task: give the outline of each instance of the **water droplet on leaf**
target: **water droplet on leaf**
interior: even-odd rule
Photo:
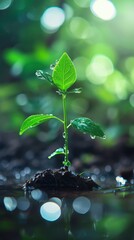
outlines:
[[[63,138],[65,138],[65,131],[63,134]]]
[[[37,77],[42,77],[43,71],[41,70],[37,70],[35,74],[36,74]]]
[[[54,70],[55,66],[55,64],[51,64],[50,67],[51,70]]]
[[[105,134],[102,138],[102,139],[106,139],[106,135]]]
[[[96,137],[91,135],[91,139],[96,139],[94,138]]]

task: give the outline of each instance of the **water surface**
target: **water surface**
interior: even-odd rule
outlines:
[[[21,240],[30,240],[34,239],[41,240],[49,240],[53,239],[57,240],[61,239],[80,240],[92,239],[96,240],[105,239],[125,239],[133,240],[134,212],[134,188],[132,185],[111,189],[101,190],[90,192],[62,192],[64,191],[57,192],[53,191],[47,192],[37,189],[30,192],[25,192],[20,188],[14,188],[11,186],[0,186],[0,240],[6,240],[10,239]]]

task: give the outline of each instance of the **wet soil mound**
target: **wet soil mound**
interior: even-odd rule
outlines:
[[[61,189],[67,190],[65,189],[78,190],[88,190],[90,191],[96,188],[100,188],[99,187],[90,177],[86,178],[84,178],[77,174],[75,174],[67,169],[67,168],[62,167],[64,168],[62,168],[55,170],[48,169],[40,173],[38,173],[24,184],[23,187],[25,190],[29,190],[35,188],[46,189],[63,190]]]

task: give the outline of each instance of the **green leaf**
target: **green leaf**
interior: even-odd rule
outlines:
[[[37,70],[36,73],[35,73],[38,78],[41,79],[49,81],[51,83],[53,83],[52,78],[50,74],[46,72],[44,72],[41,70]]]
[[[50,119],[54,119],[54,118],[62,122],[62,120],[51,114],[43,115],[45,114],[36,114],[38,115],[34,115],[30,116],[24,120],[24,121],[21,126],[19,134],[21,135],[26,131],[31,128],[35,127],[41,124]]]
[[[59,60],[56,64],[55,68],[54,68],[52,76],[54,84],[58,87],[57,88],[63,91],[65,91],[75,83],[76,79],[76,71],[74,66],[70,58],[67,53],[63,53],[63,54]]]
[[[64,149],[62,148],[58,148],[60,149],[56,149],[48,158],[50,159],[56,155],[65,154]]]
[[[73,127],[81,132],[89,134],[91,137],[92,138],[98,137],[105,138],[105,135],[103,131],[100,126],[92,121],[91,119],[82,117],[81,118],[77,118],[71,121],[71,124]]]

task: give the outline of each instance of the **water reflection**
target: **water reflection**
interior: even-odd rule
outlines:
[[[43,195],[41,190],[39,189],[34,189],[36,190],[32,190],[31,195],[33,199],[38,201],[39,200],[41,199]]]
[[[90,238],[95,240],[112,239],[116,239],[120,240],[125,239],[133,239],[133,231],[134,217],[133,219],[134,209],[133,201],[134,193],[134,186],[124,186],[112,189],[81,193],[79,192],[49,192],[47,193],[39,189],[33,190],[25,195],[23,191],[0,190],[0,219],[1,223],[0,232],[0,239],[9,239],[9,235],[14,240],[16,235],[18,239],[41,239],[39,240],[46,239],[53,240],[66,239],[85,240]]]
[[[54,202],[59,205],[60,208],[62,206],[62,202],[60,198],[54,197],[53,197],[49,199],[51,202]]]
[[[90,208],[91,204],[89,199],[85,197],[82,196],[77,198],[73,201],[73,208],[77,213],[84,214],[88,212]]]
[[[29,209],[30,205],[30,201],[25,197],[22,197],[18,198],[17,202],[17,206],[19,210],[26,211]]]
[[[58,30],[58,29],[64,22],[65,18],[65,14],[62,8],[56,7],[51,7],[47,9],[46,9],[41,18],[41,24],[45,29],[50,31],[51,32]]]
[[[12,2],[12,0],[1,0],[0,3],[0,10],[4,10],[8,8],[8,6],[9,8]]]
[[[4,197],[3,201],[5,206],[6,210],[10,211],[14,211],[15,210],[17,206],[17,202],[15,198],[13,197]]]
[[[61,214],[61,210],[58,204],[57,204],[53,202],[47,202],[43,204],[40,209],[40,213],[43,219],[44,219],[48,221],[55,221],[59,218]]]

